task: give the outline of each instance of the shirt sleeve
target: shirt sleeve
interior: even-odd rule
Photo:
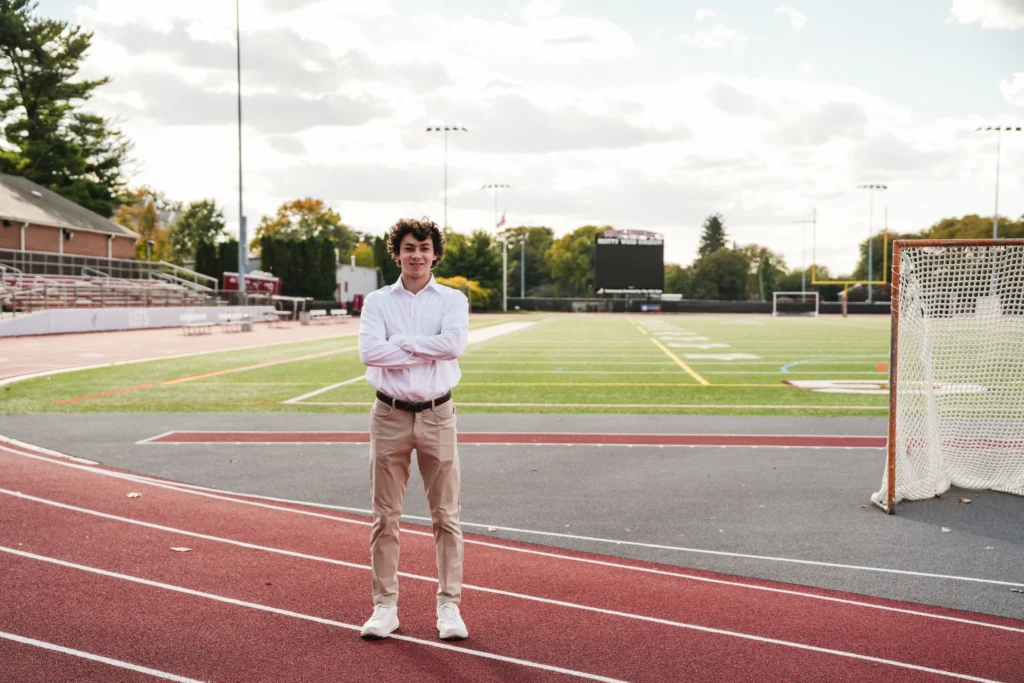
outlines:
[[[402,337],[399,341],[400,348],[417,356],[431,361],[456,359],[464,353],[468,340],[469,309],[467,297],[456,290],[442,315],[440,334],[434,335]]]
[[[430,361],[400,348],[397,344],[389,342],[386,337],[386,327],[376,297],[371,296],[366,298],[360,317],[358,344],[360,360],[366,366],[386,368],[402,368],[426,363]]]

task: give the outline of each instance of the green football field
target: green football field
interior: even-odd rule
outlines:
[[[885,416],[889,325],[887,316],[796,318],[775,319],[759,316],[663,315],[570,315],[474,316],[471,333],[516,323],[530,324],[471,345],[460,361],[463,377],[455,393],[460,412],[526,412]],[[364,380],[354,335],[330,339],[72,372],[15,383],[0,390],[0,412],[161,412],[242,411],[364,412],[373,399],[373,389]]]

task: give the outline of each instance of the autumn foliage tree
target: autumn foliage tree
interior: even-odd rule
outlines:
[[[306,240],[311,238],[326,237],[339,252],[341,262],[347,262],[352,251],[359,242],[359,235],[343,223],[340,214],[329,207],[321,200],[307,197],[284,203],[277,210],[273,217],[264,217],[257,228],[253,248],[259,249],[261,238],[268,236],[280,239]]]

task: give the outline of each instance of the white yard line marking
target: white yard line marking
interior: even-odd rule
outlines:
[[[317,390],[285,401],[282,403],[289,404],[298,404],[306,399],[329,391],[339,387],[352,384],[366,379],[365,373],[358,376]]]
[[[202,681],[173,674],[115,659],[30,638],[0,631],[0,638],[28,645],[106,664],[111,666],[149,675],[160,679],[184,683],[204,683]]]
[[[535,322],[516,321],[497,324],[468,331],[467,345],[477,344],[506,334],[519,331],[534,326]],[[350,385],[366,378],[365,373],[359,376],[345,381],[330,385],[297,397],[283,401],[284,404],[295,405],[301,405],[307,399],[325,393],[342,386]]]
[[[341,518],[336,516],[260,503],[257,499],[346,512],[369,516],[370,510],[303,502],[250,494],[237,494],[195,485],[162,482],[143,476],[88,468],[17,451],[0,446],[0,449],[30,459],[86,471],[96,474],[223,501],[363,526],[370,526],[370,522]],[[552,532],[530,530],[462,522],[463,526],[478,527],[546,537],[552,537],[599,542],[622,546],[638,547],[790,563],[942,579],[1024,588],[1024,583],[874,567],[842,564],[772,556],[766,556],[626,541]],[[702,578],[676,573],[560,555],[554,555],[564,560],[599,564],[634,571],[651,572],[697,580]],[[475,544],[529,554],[547,555],[547,553],[466,539],[466,544]],[[723,582],[730,585],[776,591],[782,589],[772,589],[736,582]],[[432,533],[405,529],[403,532],[432,538]],[[821,599],[833,599],[813,594],[793,592],[792,594]],[[421,520],[426,519],[404,514],[402,518]],[[892,609],[864,603],[849,602],[884,609]],[[255,500],[240,500],[228,496],[239,496]],[[10,491],[8,495],[22,495]]]
[[[90,573],[233,605],[355,631],[361,631],[361,625],[356,625],[260,604],[232,598],[92,567],[45,556],[0,546],[0,551],[26,558],[49,563]],[[564,668],[457,646],[442,642],[430,641],[403,635],[391,634],[393,639],[527,667],[560,673],[576,677],[610,683],[624,683],[619,680]]]

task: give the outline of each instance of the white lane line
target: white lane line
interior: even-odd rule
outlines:
[[[1024,634],[1024,629],[972,620],[851,600],[739,582],[689,575],[671,571],[633,567],[617,563],[573,557],[540,551],[524,551],[529,554],[552,559],[577,561],[598,566],[629,569],[657,575],[674,577],[730,587],[751,589],[791,596],[815,599],[858,607],[865,607],[885,611],[1002,630]],[[0,489],[1,494],[70,511],[166,532],[239,547],[360,570],[371,570],[370,566],[331,558],[225,538],[134,519],[37,497],[28,494]],[[591,611],[610,613],[600,608],[465,583],[464,589]],[[438,583],[434,577],[398,571],[400,577],[431,583]],[[368,527],[371,523],[311,513],[315,517]],[[509,549],[504,545],[475,541],[465,543],[503,550]],[[641,620],[653,619],[642,615],[614,612],[619,616]],[[432,533],[403,529],[402,533],[431,537]]]
[[[776,593],[870,608],[1023,633],[1022,629],[984,622],[839,598],[812,593],[698,576],[676,572],[576,557],[468,539],[464,543],[502,550],[645,573],[654,574],[735,587]],[[370,522],[350,519],[304,510],[298,510],[220,495],[220,491],[190,484],[170,484],[139,475],[124,474],[102,470],[85,470],[89,472],[188,494],[267,509],[362,526],[371,526]],[[794,560],[702,550],[693,550],[711,554],[802,563],[806,564],[879,571],[920,576],[1024,587],[1024,584],[966,577],[926,574],[908,571],[851,566],[802,560]],[[545,536],[600,541],[617,545],[679,550],[672,547],[641,543],[493,526],[463,522],[463,526],[476,527]],[[250,494],[229,494],[244,497],[368,515],[370,511],[323,504],[294,501]],[[14,454],[49,463],[80,469],[84,468],[0,447]],[[433,538],[432,533],[404,528],[403,533]],[[10,495],[25,497],[23,493],[2,491]],[[402,515],[407,519],[426,520],[422,517]],[[58,507],[67,505],[53,502]]]
[[[40,561],[99,575],[233,605],[300,619],[326,625],[357,631],[361,631],[361,625],[356,625],[260,604],[236,599],[101,569],[23,551],[7,547],[0,546],[0,551],[26,558]],[[430,641],[403,635],[391,634],[393,639],[479,657],[563,674],[581,678],[609,683],[625,683],[620,680],[540,663],[457,646],[442,642]]]
[[[165,432],[143,440],[136,442],[136,445],[149,444],[177,432],[175,430],[171,430]],[[1,440],[4,437],[0,437]]]
[[[199,680],[185,677],[111,658],[42,641],[6,632],[0,631],[0,638],[32,646],[62,653],[145,674],[161,679],[183,683],[205,683]]]
[[[282,403],[289,404],[295,404],[312,397],[329,391],[336,388],[358,382],[366,378],[365,373],[345,381],[340,382],[294,398],[286,400]]]

